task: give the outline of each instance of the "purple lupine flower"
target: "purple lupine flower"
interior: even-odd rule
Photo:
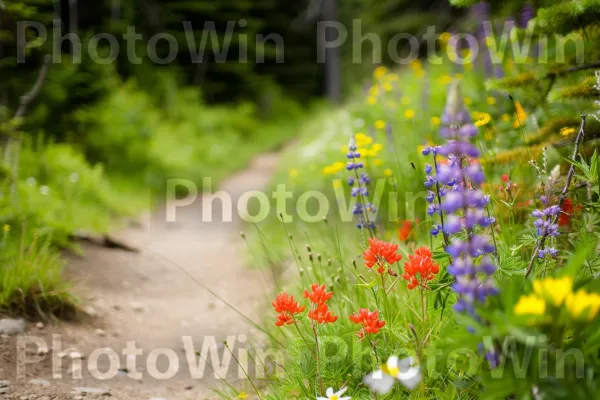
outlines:
[[[558,224],[554,222],[556,218],[561,212],[561,208],[557,205],[551,205],[542,210],[535,209],[531,214],[535,219],[533,225],[536,229],[536,232],[539,237],[556,237],[560,235]],[[558,251],[553,248],[542,248],[538,250],[537,257],[543,260],[547,256],[554,258],[558,256]],[[548,197],[542,196],[541,200],[543,205],[548,205]]]
[[[376,207],[367,201],[369,196],[368,186],[371,181],[370,177],[364,172],[359,175],[358,171],[364,167],[363,162],[359,161],[361,155],[358,150],[353,137],[348,146],[347,160],[349,160],[346,166],[347,170],[353,173],[348,179],[348,185],[351,186],[351,196],[357,198],[357,202],[354,206],[353,213],[357,217],[358,221],[356,225],[359,229],[367,228],[371,231],[375,229],[375,225],[370,214],[376,213]]]
[[[532,5],[528,3],[523,6],[520,17],[520,26],[521,28],[525,28],[527,27],[529,22],[533,19],[535,15],[535,11]]]
[[[493,71],[492,66],[492,61],[486,41],[486,34],[483,23],[486,21],[490,22],[490,16],[489,5],[484,1],[483,1],[472,6],[471,10],[474,19],[479,22],[478,27],[476,32],[476,36],[481,46],[482,50],[479,55],[482,59],[485,75],[488,77],[492,76]]]
[[[448,163],[444,165],[434,164],[435,175],[427,177],[426,186],[433,182],[440,188],[438,192],[442,199],[441,204],[429,204],[428,214],[433,215],[437,213],[444,217],[444,226],[433,226],[431,233],[436,235],[441,231],[452,240],[446,245],[445,250],[454,259],[447,271],[456,278],[453,288],[459,295],[459,299],[455,306],[456,311],[469,313],[475,316],[475,305],[484,303],[487,297],[497,294],[497,290],[492,276],[497,269],[491,256],[496,251],[485,231],[496,221],[486,213],[486,209],[489,204],[489,197],[481,191],[480,186],[486,180],[483,171],[477,160],[480,151],[468,141],[477,133],[477,129],[472,125],[463,103],[457,82],[451,84],[443,118],[446,128],[442,133],[447,138],[447,143],[437,149],[436,153],[447,157]],[[457,236],[451,237],[461,232],[466,232],[466,239],[461,239]]]

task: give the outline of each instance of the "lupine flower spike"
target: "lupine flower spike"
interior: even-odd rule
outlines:
[[[490,254],[495,253],[495,247],[491,244],[488,236],[482,232],[496,221],[487,215],[486,209],[490,199],[479,188],[486,178],[478,161],[479,151],[469,140],[477,134],[477,129],[470,121],[464,106],[458,82],[454,82],[450,88],[446,107],[442,119],[444,126],[439,133],[448,139],[447,143],[436,150],[438,154],[447,158],[447,164],[439,166],[433,179],[444,189],[440,194],[443,198],[439,208],[447,218],[443,229],[448,236],[455,235],[462,231],[466,231],[466,241],[455,236],[446,250],[454,259],[447,271],[456,278],[453,288],[460,296],[454,308],[459,312],[467,312],[474,315],[475,304],[484,302],[487,296],[496,294],[497,290],[491,276],[495,272],[496,268]]]

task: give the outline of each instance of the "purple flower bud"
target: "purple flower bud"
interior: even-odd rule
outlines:
[[[434,201],[435,197],[435,193],[431,191],[428,191],[426,198],[426,200],[428,203],[432,203]]]
[[[432,169],[433,169],[431,165],[430,164],[426,164],[425,167],[425,172],[428,176],[429,175],[432,173]]]
[[[422,154],[426,156],[430,154],[431,152],[431,148],[429,147],[427,147],[422,150]]]

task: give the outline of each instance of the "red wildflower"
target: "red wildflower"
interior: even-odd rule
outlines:
[[[567,198],[565,200],[562,205],[561,212],[558,219],[558,225],[560,226],[564,226],[569,225],[572,216],[575,210],[571,199]]]
[[[503,174],[501,177],[502,181],[506,183],[509,181],[509,176],[507,174]]]
[[[278,314],[277,319],[276,326],[290,325],[296,322],[294,315],[303,312],[305,309],[305,307],[300,305],[294,298],[294,297],[284,292],[279,293],[276,298],[272,303],[274,309]]]
[[[404,220],[402,226],[398,231],[398,236],[401,241],[405,241],[410,237],[412,230],[413,221],[408,220]]]
[[[372,268],[374,265],[378,265],[377,272],[382,275],[386,269],[383,263],[394,264],[402,259],[402,255],[396,253],[399,245],[385,242],[376,238],[369,238],[369,247],[363,254],[363,259],[365,260],[365,264],[368,268]]]
[[[325,323],[332,323],[336,321],[338,317],[333,315],[329,310],[327,304],[322,303],[315,306],[317,307],[310,309],[307,317],[320,324]]]
[[[307,290],[304,290],[304,297],[309,299],[311,303],[319,305],[319,304],[323,304],[331,298],[333,294],[332,292],[327,292],[325,284],[319,285],[315,283],[311,285],[312,292],[308,292]]]
[[[409,260],[404,265],[404,273],[402,277],[409,282],[407,287],[411,290],[418,286],[419,286],[423,289],[429,289],[427,283],[435,278],[435,274],[439,273],[439,265],[434,262],[431,257],[432,255],[431,251],[426,247],[422,247],[415,250],[415,254],[408,256]]]
[[[361,308],[358,313],[355,313],[348,318],[356,324],[362,325],[361,330],[356,334],[361,340],[368,334],[377,334],[382,327],[387,323],[383,320],[379,320],[379,312],[376,310],[370,313],[369,309]]]

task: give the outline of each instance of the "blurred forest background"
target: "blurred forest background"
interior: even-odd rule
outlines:
[[[103,233],[164,198],[164,185],[169,178],[181,178],[200,183],[203,177],[211,177],[214,185],[233,171],[244,167],[256,153],[276,149],[299,134],[307,120],[321,120],[333,103],[348,102],[370,113],[361,100],[372,83],[373,72],[381,64],[396,68],[387,50],[391,38],[399,32],[421,38],[433,26],[436,33],[469,32],[475,34],[482,45],[487,41],[478,24],[488,18],[501,27],[503,22],[515,21],[521,36],[538,9],[550,23],[541,33],[571,34],[587,42],[585,60],[598,60],[596,19],[600,10],[597,0],[570,2],[512,0],[483,3],[467,0],[416,2],[408,0],[305,0],[294,2],[278,0],[231,0],[209,1],[160,0],[101,0],[90,2],[74,0],[0,0],[0,149],[0,225],[3,229],[0,247],[10,270],[0,294],[0,308],[29,304],[14,293],[38,292],[40,279],[50,287],[61,287],[61,265],[56,248],[71,247],[74,232],[84,230]],[[561,65],[536,65],[535,76],[528,64],[490,68],[486,51],[474,63],[472,97],[524,90],[521,99],[532,110],[540,110],[542,118],[534,120],[531,144],[546,145],[545,140],[558,135],[556,130],[577,122],[578,116],[560,102],[564,97],[584,99],[589,107],[595,98],[594,78],[570,80],[571,90],[562,85],[563,95],[552,90],[557,77],[566,76],[576,59],[572,45]],[[440,78],[428,77],[427,44],[421,40],[419,54],[425,66],[410,64],[423,81],[409,79],[397,93],[399,99],[412,91],[424,102],[407,120],[399,106],[387,113],[392,120],[410,121],[413,130],[433,111],[428,98],[444,100],[450,75],[467,75],[467,68],[446,61]],[[347,27],[348,38],[338,51],[328,53],[328,63],[318,63],[319,44],[325,39],[318,34],[317,23],[334,20]],[[148,58],[148,41],[157,34],[171,34],[178,43],[177,57],[163,65]],[[112,63],[97,63],[89,53],[90,39],[102,32],[116,37],[120,50]],[[214,22],[217,41],[208,40],[201,62],[196,62],[184,26],[186,20],[192,26],[195,45],[199,45],[207,22]],[[132,26],[141,37],[136,43],[135,54],[142,59],[133,63],[128,57],[126,35]],[[273,34],[282,37],[284,62],[277,62],[282,55],[271,40],[262,45],[253,38]],[[36,42],[40,29],[19,29],[22,21],[36,21],[48,31],[46,42]],[[226,41],[227,24],[235,24],[226,60],[215,56]],[[157,57],[165,59],[169,54],[169,41],[156,41]],[[111,57],[108,40],[100,40],[97,49],[100,59]],[[367,35],[380,38],[383,51],[379,61]],[[510,106],[505,95],[491,111],[506,113]],[[28,42],[24,63],[18,63],[19,39]],[[76,34],[82,44],[80,58],[67,35]],[[42,258],[46,265],[43,279],[32,273]],[[398,42],[398,55],[405,55],[406,41]],[[553,115],[559,111],[571,113],[569,118]],[[574,31],[589,24],[584,36]],[[248,63],[239,62],[240,54],[248,54]],[[360,21],[360,32],[353,31],[354,20]],[[448,43],[436,41],[440,49]],[[353,62],[361,54],[362,63]]]

